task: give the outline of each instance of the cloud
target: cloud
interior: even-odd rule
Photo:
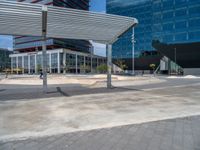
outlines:
[[[107,45],[103,44],[92,42],[92,44],[94,47],[94,54],[97,55],[102,56],[106,56],[106,46]]]
[[[5,48],[11,50],[13,49],[13,40],[12,36],[10,36],[0,35],[0,48]]]

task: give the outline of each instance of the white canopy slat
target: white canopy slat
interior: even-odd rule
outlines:
[[[0,3],[0,34],[11,35],[15,35],[40,36],[42,35],[41,30],[42,32],[42,16],[42,6],[40,5],[33,5],[25,3],[10,2],[8,1],[1,0]]]
[[[52,6],[47,6],[47,37],[57,38],[74,39],[93,40],[97,42],[104,43],[109,43],[116,40],[118,36],[119,36],[127,30],[137,24],[137,19],[128,17],[106,14],[97,13],[81,10],[77,10],[73,9],[56,7]],[[42,36],[42,6],[44,5],[18,2],[13,2],[2,0],[0,2],[0,34],[13,35],[38,36]]]

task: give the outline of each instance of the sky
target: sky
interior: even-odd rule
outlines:
[[[90,6],[90,11],[92,11],[104,13],[106,12],[106,0],[91,0],[91,5],[90,3],[91,8]],[[106,56],[106,46],[103,44],[95,43],[93,42],[94,49],[94,53],[97,55],[104,56]]]
[[[91,5],[90,10],[93,11],[98,12],[105,13],[106,9],[106,0],[91,0],[90,7]],[[12,45],[13,41],[12,36],[8,36],[0,35],[0,48],[7,48],[11,50],[13,46]],[[94,50],[95,54],[103,56],[105,56],[105,45],[104,45],[97,43],[93,43],[94,47]]]

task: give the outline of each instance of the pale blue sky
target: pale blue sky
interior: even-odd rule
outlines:
[[[102,12],[104,13],[106,10],[106,0],[91,0],[90,9],[91,11]],[[12,49],[13,46],[12,45],[13,41],[12,36],[10,36],[0,35],[0,48],[5,48]],[[95,49],[96,54],[101,55],[105,55],[105,51],[104,53],[105,46],[97,43],[94,43]]]

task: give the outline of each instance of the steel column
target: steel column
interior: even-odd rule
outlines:
[[[58,51],[57,56],[57,62],[58,74],[60,74],[60,64],[61,66],[60,59],[60,53]]]
[[[18,68],[19,70],[18,65],[19,67],[18,60],[18,56],[16,57],[16,61],[17,67],[16,65],[17,71],[16,70],[17,73],[18,75]]]
[[[24,68],[25,70],[24,66],[25,68],[24,61],[24,57],[26,56],[22,56],[22,74],[24,74]]]
[[[13,73],[13,57],[11,57],[11,73]]]
[[[43,39],[42,46],[42,53],[43,67],[42,65],[43,69],[42,69],[43,71],[43,92],[45,92],[46,94],[47,90],[47,59],[46,44],[46,40],[47,24],[47,6],[43,6],[42,9],[42,41]]]
[[[75,56],[76,62],[75,64],[76,74],[78,74],[78,57],[76,53],[76,58]]]
[[[28,74],[30,74],[30,55],[28,55]]]
[[[86,56],[84,56],[84,73],[86,73]]]
[[[67,52],[63,51],[63,73],[66,74],[66,53]]]
[[[132,75],[135,75],[135,63],[134,62],[136,61],[134,61],[135,47],[135,35],[134,26],[132,29]]]
[[[52,72],[51,59],[51,53],[47,54],[49,55],[49,73],[53,73]]]
[[[111,78],[112,70],[112,45],[111,44],[107,44],[106,46],[107,60],[107,88],[112,88],[112,82]]]
[[[34,57],[35,63],[35,74],[39,73],[38,72],[37,61],[37,54],[34,55],[35,59]]]

